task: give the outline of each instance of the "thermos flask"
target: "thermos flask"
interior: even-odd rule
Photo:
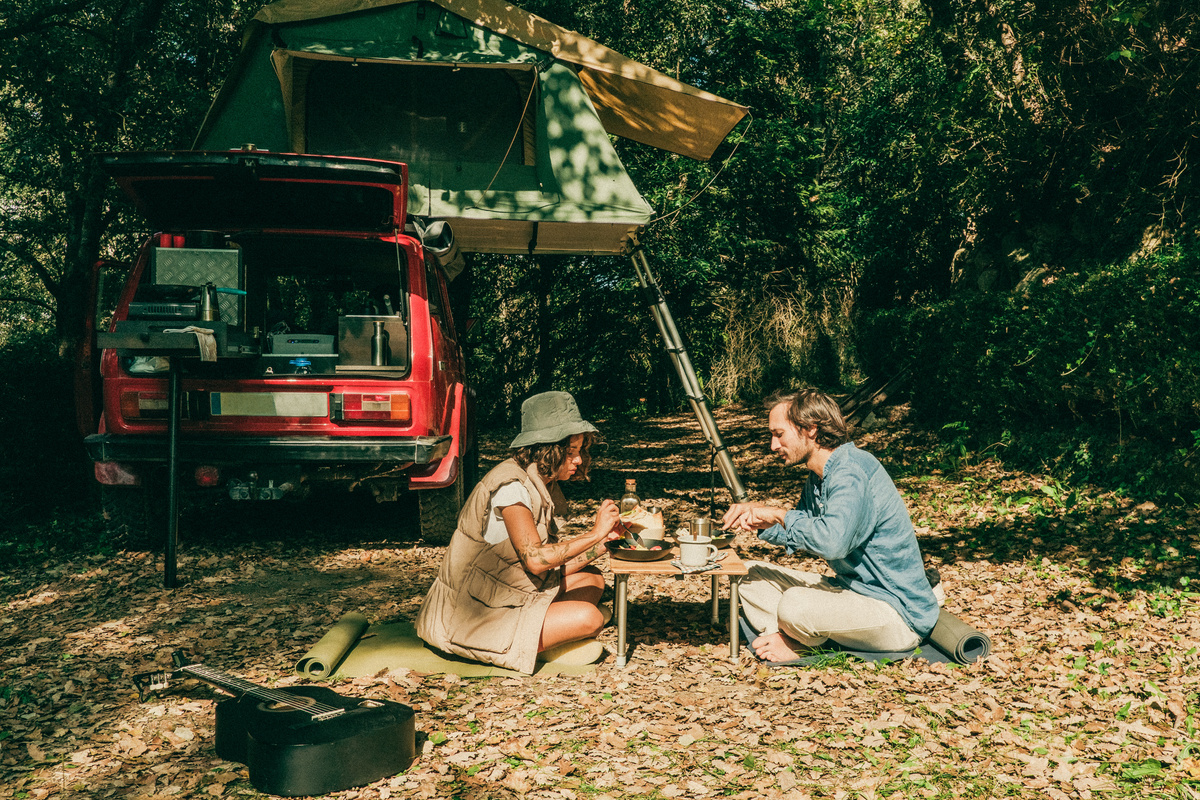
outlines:
[[[371,339],[371,364],[374,366],[387,366],[389,359],[389,345],[388,347],[389,334],[385,328],[383,321],[373,321],[374,330]]]

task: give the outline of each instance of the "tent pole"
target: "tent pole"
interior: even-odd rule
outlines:
[[[650,269],[643,248],[639,245],[634,251],[631,258],[639,283],[645,294],[666,349],[683,385],[685,394],[698,420],[703,434],[713,450],[714,457],[723,479],[735,502],[742,502],[748,499],[748,495],[721,437],[696,374],[662,292]]]

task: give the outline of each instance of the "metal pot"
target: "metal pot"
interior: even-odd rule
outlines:
[[[643,543],[647,548],[662,547],[658,550],[648,549],[639,549],[633,546],[626,540],[619,540],[608,543],[610,554],[613,558],[630,561],[653,561],[671,557],[673,552],[670,541],[662,540],[643,539]]]

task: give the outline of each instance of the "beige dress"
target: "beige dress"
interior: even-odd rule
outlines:
[[[457,527],[417,619],[417,634],[428,644],[452,654],[527,673],[534,672],[541,632],[549,605],[560,591],[563,568],[553,569],[541,577],[527,573],[510,540],[491,545],[484,538],[492,495],[504,485],[519,480],[529,492],[536,529],[543,543],[556,540],[555,499],[533,464],[525,470],[510,458],[489,471],[471,493],[459,515]]]

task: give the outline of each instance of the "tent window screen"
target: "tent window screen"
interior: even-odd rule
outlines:
[[[323,154],[367,156],[412,163],[447,162],[533,164],[532,122],[533,102],[526,113],[526,99],[533,82],[533,71],[526,70],[320,61],[311,66],[306,91],[306,150]]]

